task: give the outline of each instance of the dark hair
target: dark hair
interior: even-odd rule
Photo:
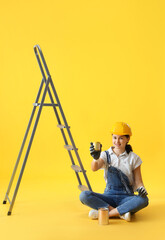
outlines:
[[[130,144],[126,144],[125,149],[128,154],[129,154],[129,152],[133,151],[132,146]],[[124,135],[128,138],[131,136],[128,135]]]

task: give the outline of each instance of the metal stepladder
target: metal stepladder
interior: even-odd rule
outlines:
[[[65,143],[64,148],[67,149],[70,158],[72,163],[71,167],[75,172],[79,184],[78,187],[81,191],[89,190],[92,191],[91,187],[81,160],[70,130],[59,99],[56,91],[49,71],[43,54],[39,45],[35,45],[34,48],[35,55],[37,59],[42,76],[42,80],[40,86],[35,102],[33,105],[33,109],[30,118],[24,137],[17,159],[15,165],[8,187],[3,204],[7,204],[7,199],[10,204],[9,210],[7,215],[11,215],[12,211],[15,201],[22,177],[28,157],[31,147],[36,130],[43,106],[52,106],[58,123],[57,127],[61,128],[60,129]],[[19,164],[20,160],[25,144],[29,131],[31,127],[33,118],[37,107],[39,107],[35,122],[33,128],[23,162],[17,182],[12,199],[10,201],[9,195],[15,175]],[[79,175],[80,172],[82,172],[87,185],[87,186],[83,185]],[[47,91],[48,92],[51,103],[44,103]],[[75,152],[75,155],[78,162],[79,166],[75,164],[73,157],[72,150]],[[66,136],[69,136],[70,141],[71,145],[69,145]],[[42,88],[43,92],[40,103],[38,102],[42,91]],[[43,90],[43,87],[45,83],[45,87]],[[62,123],[60,117],[61,117],[63,122]],[[55,98],[56,104],[54,101]]]

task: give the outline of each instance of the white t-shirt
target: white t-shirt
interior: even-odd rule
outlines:
[[[112,149],[114,147],[110,147],[110,149],[106,150],[109,152],[111,160],[111,164],[110,165],[119,169],[129,178],[130,184],[134,186],[134,181],[133,170],[140,166],[142,162],[141,158],[138,155],[131,151],[129,154],[126,151],[118,156],[114,153]],[[108,168],[107,157],[106,153],[104,151],[102,152],[101,153],[100,158],[102,158],[103,159],[105,163],[103,167],[104,169],[104,176],[106,183],[107,181],[107,172]]]

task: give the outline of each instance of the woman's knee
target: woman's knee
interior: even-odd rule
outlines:
[[[149,202],[149,200],[147,196],[143,197],[139,196],[138,201],[139,199],[139,203],[143,208],[148,206]]]
[[[146,196],[144,201],[145,203],[145,207],[149,205],[149,200],[147,196]]]
[[[82,191],[80,194],[79,198],[82,203],[86,203],[87,201],[87,200],[91,194],[91,191]]]

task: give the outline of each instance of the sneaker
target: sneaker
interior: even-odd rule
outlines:
[[[130,220],[131,222],[131,214],[132,213],[128,212],[124,214],[119,216],[120,218],[125,220],[129,222]]]
[[[91,209],[88,216],[90,217],[88,218],[94,219],[98,219],[98,210],[97,210],[92,209],[92,211]]]

